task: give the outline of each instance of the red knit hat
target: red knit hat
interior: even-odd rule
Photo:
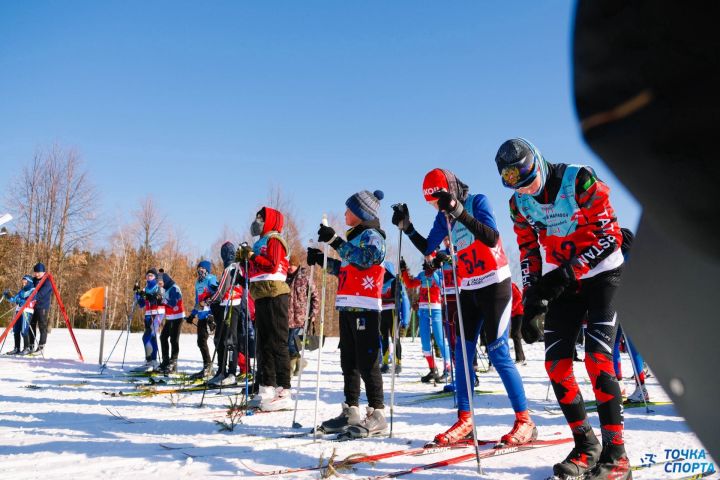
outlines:
[[[449,192],[449,185],[447,177],[441,169],[437,168],[427,173],[423,182],[423,193],[426,201],[431,202],[438,200],[431,195],[442,188]]]

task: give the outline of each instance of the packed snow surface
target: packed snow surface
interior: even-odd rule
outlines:
[[[318,351],[306,353],[308,365],[302,377],[297,418],[303,429],[292,429],[293,411],[244,416],[232,432],[221,432],[216,421],[225,421],[227,406],[241,389],[207,392],[202,409],[198,407],[203,392],[146,397],[111,396],[104,392],[136,392],[136,384],[148,381],[126,377],[121,366],[125,338],[120,342],[102,376],[98,374],[99,331],[75,331],[86,362],[79,361],[67,330],[56,329],[50,334],[44,357],[1,356],[0,361],[0,460],[3,478],[15,480],[33,478],[49,479],[240,478],[258,477],[255,472],[316,465],[334,454],[336,463],[355,453],[367,454],[420,446],[454,423],[456,416],[452,397],[417,403],[424,393],[436,392],[443,387],[423,384],[418,379],[428,371],[417,339],[403,338],[403,369],[396,381],[393,438],[365,439],[342,443],[282,436],[309,430],[313,426]],[[704,447],[671,405],[661,405],[648,414],[644,407],[625,410],[627,452],[633,465],[658,461],[655,466],[634,472],[635,480],[687,477],[678,466],[674,472],[659,462],[682,451],[699,455]],[[544,479],[552,473],[552,464],[563,459],[572,447],[568,444],[484,459],[482,476],[478,474],[475,461],[412,474],[407,478],[435,478]],[[526,345],[527,364],[519,367],[540,438],[559,438],[571,435],[563,417],[556,412],[553,391],[548,392],[548,382],[543,363],[543,345]],[[486,392],[473,397],[480,439],[497,439],[510,429],[515,418],[496,372],[481,373],[479,389]],[[339,414],[343,396],[337,339],[328,338],[322,354],[318,422]],[[436,461],[470,452],[466,449],[419,456],[402,456],[337,471],[344,478],[365,478]],[[202,368],[195,335],[182,334],[179,371],[194,372]],[[124,371],[141,364],[144,357],[140,333],[130,335]],[[583,363],[575,363],[575,372],[586,401],[594,398]],[[653,376],[647,382],[652,401],[669,400]],[[281,475],[276,478],[321,478],[320,470]],[[105,350],[106,357],[120,332],[107,332]],[[390,375],[384,375],[386,405],[390,400]],[[623,356],[624,375],[632,373],[628,356]],[[599,436],[597,413],[588,414]],[[625,380],[628,395],[634,390],[634,381]],[[2,351],[11,350],[11,334]],[[713,462],[708,456],[695,462]]]

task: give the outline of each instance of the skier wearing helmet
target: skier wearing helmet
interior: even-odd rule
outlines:
[[[588,166],[547,163],[537,148],[524,138],[514,138],[500,145],[495,161],[504,186],[515,190],[509,205],[519,248],[524,292],[524,314],[522,332],[525,342],[532,343],[540,339],[544,328],[545,366],[560,406],[573,434],[575,446],[565,460],[553,466],[555,478],[614,479],[620,480],[631,478],[630,467],[624,447],[622,401],[620,388],[615,377],[612,358],[617,326],[613,297],[619,285],[623,262],[620,227],[609,199],[609,189]],[[573,373],[573,355],[575,340],[587,315],[585,363],[597,402],[602,436],[601,446],[588,421],[582,397]],[[541,245],[545,253],[544,262],[541,254]]]

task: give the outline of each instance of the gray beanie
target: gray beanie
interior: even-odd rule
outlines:
[[[369,221],[374,219],[378,219],[378,211],[380,206],[380,202],[384,197],[384,193],[379,190],[372,192],[365,190],[357,193],[349,197],[345,203],[348,209],[359,218],[364,221]]]

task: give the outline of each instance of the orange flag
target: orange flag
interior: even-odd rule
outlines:
[[[82,295],[79,302],[80,306],[94,311],[102,311],[104,307],[104,295],[105,287],[97,287],[89,290]]]

